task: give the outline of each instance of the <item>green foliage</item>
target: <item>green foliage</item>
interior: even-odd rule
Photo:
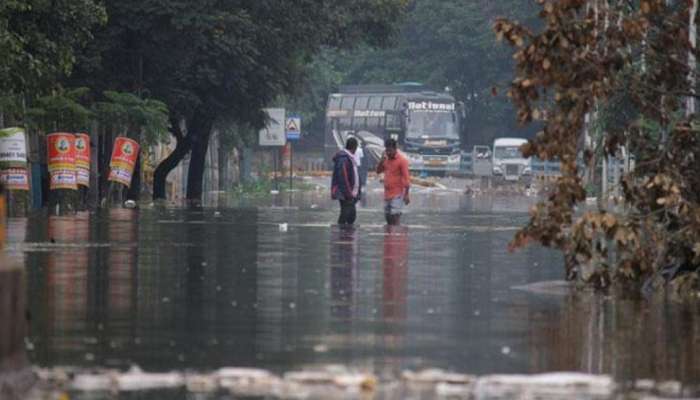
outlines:
[[[83,103],[89,93],[89,88],[80,88],[68,89],[58,88],[52,94],[35,99],[34,104],[26,111],[27,125],[32,130],[46,133],[54,131],[61,131],[76,132],[86,130],[93,115],[92,111]]]
[[[165,103],[152,99],[143,99],[131,93],[127,93],[111,91],[104,91],[105,101],[97,102],[95,106],[98,121],[105,126],[111,126],[128,134],[141,136],[142,145],[153,145],[167,138],[170,126],[168,109]]]
[[[92,0],[59,0],[55,1],[35,0],[5,0],[0,3],[0,77],[0,91],[7,93],[37,93],[51,87],[59,78],[70,74],[75,62],[75,51],[87,43],[92,37],[92,28],[106,21],[105,9],[99,2]]]

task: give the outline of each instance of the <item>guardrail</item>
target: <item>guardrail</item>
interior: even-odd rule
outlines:
[[[549,177],[557,176],[561,176],[561,165],[559,161],[547,161],[541,160],[537,158],[531,158],[531,166],[532,174],[536,176]]]

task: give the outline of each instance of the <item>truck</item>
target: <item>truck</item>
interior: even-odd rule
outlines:
[[[493,143],[492,162],[492,169],[494,177],[499,177],[506,181],[519,181],[531,178],[532,172],[530,159],[524,157],[520,149],[528,140],[520,138],[496,138]]]
[[[450,93],[431,90],[424,85],[411,83],[388,85],[361,85],[341,86],[337,92],[329,95],[326,111],[325,142],[325,150],[326,160],[330,161],[334,153],[343,148],[348,137],[356,137],[370,166],[376,164],[382,157],[385,139],[390,138],[396,139],[403,154],[408,158],[410,170],[417,172],[440,172],[459,171],[461,158],[460,143],[460,125],[463,113],[463,107]]]

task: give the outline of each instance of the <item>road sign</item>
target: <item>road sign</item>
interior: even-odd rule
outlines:
[[[259,142],[260,146],[283,146],[286,144],[285,125],[285,108],[270,108],[263,110],[268,114],[269,119],[266,127],[259,131]]]
[[[296,115],[290,115],[286,120],[286,128],[285,128],[287,140],[299,140],[301,135],[301,117]]]

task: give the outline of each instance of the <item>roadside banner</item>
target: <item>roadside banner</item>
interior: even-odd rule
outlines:
[[[108,180],[123,184],[128,187],[130,187],[133,174],[139,153],[139,144],[134,140],[124,137],[119,137],[115,139],[110,165],[110,172]]]
[[[7,190],[16,190],[29,191],[29,180],[27,166],[26,138],[24,129],[16,127],[0,130],[0,182],[4,185]]]
[[[91,159],[90,140],[90,135],[83,133],[77,133],[75,138],[76,158],[76,180],[78,185],[81,185],[89,188],[90,184],[90,163]]]
[[[69,133],[54,133],[47,135],[47,144],[48,166],[49,171],[60,170],[75,170],[76,159],[75,144],[75,138],[73,134]]]
[[[47,145],[48,167],[50,174],[50,190],[62,189],[77,190],[76,167],[76,159],[75,136],[71,133],[52,133],[47,136]]]
[[[29,181],[28,172],[26,168],[9,168],[0,170],[0,183],[5,186],[6,190],[14,190],[29,191]]]
[[[0,130],[0,164],[17,163],[22,164],[26,164],[27,160],[25,131],[21,128],[14,127]]]

